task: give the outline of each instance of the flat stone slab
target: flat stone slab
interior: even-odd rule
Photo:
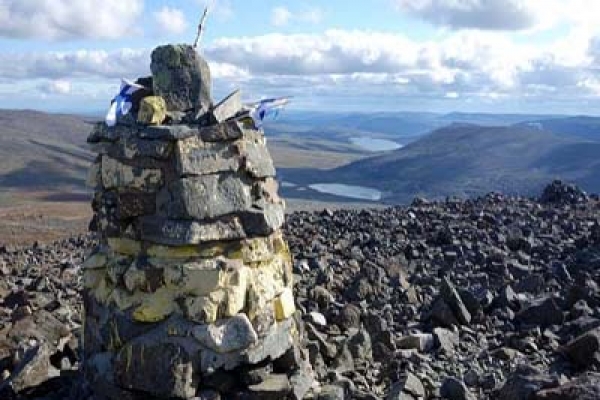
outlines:
[[[199,131],[199,135],[203,141],[209,142],[232,141],[236,140],[244,136],[244,130],[241,123],[236,121],[227,121],[227,122],[200,128]]]
[[[242,108],[241,90],[236,90],[216,105],[211,112],[215,120],[219,123],[231,118],[237,114]]]
[[[220,175],[208,175],[181,179],[171,185],[170,190],[173,200],[167,204],[167,212],[170,219],[182,219],[211,220],[228,214],[232,214],[247,210],[252,205],[251,187],[243,182],[240,177],[233,174],[224,174]]]
[[[142,240],[160,244],[175,246],[181,246],[198,244],[206,242],[228,240],[235,240],[244,239],[246,236],[240,220],[236,217],[226,217],[220,220],[209,223],[199,223],[195,221],[185,220],[173,220],[157,217],[145,217],[141,219],[140,230]]]
[[[130,136],[137,134],[138,130],[137,128],[127,126],[123,125],[118,125],[111,127],[107,126],[104,122],[100,122],[95,124],[90,134],[87,139],[87,143],[93,144],[103,142],[115,142],[122,138]]]
[[[235,146],[226,142],[216,143],[204,142],[196,136],[187,139],[178,141],[176,146],[177,172],[180,176],[214,174],[220,172],[235,172],[241,168],[242,160]]]
[[[161,140],[165,140],[172,141],[186,139],[190,137],[198,135],[199,131],[197,127],[180,124],[178,125],[169,125],[149,126],[140,130],[139,135],[142,139]]]

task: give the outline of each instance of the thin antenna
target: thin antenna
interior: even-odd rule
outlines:
[[[194,43],[193,48],[197,48],[198,45],[202,37],[205,27],[205,23],[208,13],[209,7],[208,9],[208,5],[204,10],[202,17],[201,16],[200,22],[198,26],[198,30],[196,38]]]

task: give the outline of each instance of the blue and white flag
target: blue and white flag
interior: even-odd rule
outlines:
[[[111,127],[116,125],[118,118],[128,114],[132,107],[132,95],[139,90],[145,89],[143,86],[130,82],[122,78],[120,90],[113,100],[105,120],[107,125]]]
[[[290,97],[282,97],[280,98],[275,98],[265,99],[258,102],[250,105],[250,111],[249,115],[253,120],[256,127],[259,128],[261,127],[264,120],[268,115],[272,114],[276,117],[281,109],[283,109],[290,101]]]

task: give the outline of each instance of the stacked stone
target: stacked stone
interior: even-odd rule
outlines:
[[[300,349],[293,296],[291,256],[280,229],[284,220],[284,201],[278,197],[273,164],[265,143],[264,133],[254,127],[251,119],[239,120],[242,105],[236,92],[215,107],[210,102],[210,79],[207,65],[190,46],[164,46],[156,49],[152,56],[153,96],[143,98],[137,114],[122,118],[114,128],[99,123],[88,139],[99,155],[91,169],[89,183],[95,188],[93,229],[99,233],[100,245],[83,265],[85,311],[84,344],[86,378],[99,398],[146,398],[150,395],[160,398],[302,398],[311,385],[310,370]]]

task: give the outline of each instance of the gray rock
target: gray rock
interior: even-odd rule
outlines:
[[[242,164],[242,160],[235,146],[228,143],[203,143],[199,138],[194,136],[184,140],[178,141],[176,146],[177,172],[180,176],[192,176],[206,175],[224,172],[234,172],[238,170]]]
[[[435,324],[448,327],[459,325],[459,323],[453,311],[447,303],[439,296],[434,302],[430,311],[427,318],[432,320]]]
[[[563,348],[563,352],[566,354],[573,364],[580,368],[587,368],[593,365],[600,366],[600,329],[596,328],[581,335],[570,342]]]
[[[174,246],[180,246],[204,243],[214,241],[238,240],[247,237],[241,224],[237,217],[224,217],[214,222],[206,223],[200,223],[195,221],[183,220],[171,220],[158,217],[145,217],[140,220],[140,233],[142,239],[150,242]]]
[[[413,374],[409,372],[398,381],[393,384],[385,400],[405,400],[426,398],[426,392],[421,380]]]
[[[116,216],[120,221],[145,215],[153,215],[156,211],[156,198],[155,194],[141,193],[133,193],[126,192],[122,193],[118,193],[116,201]]]
[[[341,386],[335,385],[326,385],[321,388],[316,400],[342,400],[346,399],[344,390]]]
[[[117,125],[113,127],[108,127],[105,122],[100,122],[95,124],[90,134],[87,139],[88,143],[92,144],[104,142],[117,142],[120,138],[129,137],[137,133],[137,128],[134,128],[122,125]]]
[[[276,171],[273,162],[266,145],[257,140],[253,141],[250,140],[239,143],[240,153],[245,156],[244,168],[255,178],[261,178],[274,177]]]
[[[355,364],[354,359],[352,353],[349,348],[348,343],[344,343],[344,344],[340,346],[340,349],[331,363],[331,367],[337,372],[341,374],[349,372],[355,370]]]
[[[172,154],[173,146],[171,142],[160,140],[146,140],[135,137],[127,137],[120,140],[107,148],[107,154],[114,158],[132,160],[138,158],[151,158],[159,160],[164,160],[169,158]]]
[[[175,219],[195,219],[200,220],[213,219],[226,215],[248,210],[251,204],[251,187],[243,182],[236,175],[227,174],[223,175],[210,175],[192,178],[181,179],[172,184],[170,188],[173,199],[167,206],[167,211],[170,218]]]
[[[27,389],[35,387],[41,384],[50,378],[50,358],[52,354],[52,349],[48,344],[44,343],[26,350],[21,350],[22,354],[18,358],[18,363],[9,378],[0,385],[0,392],[6,385],[10,385],[15,392],[19,393]]]
[[[193,400],[221,400],[221,395],[217,392],[213,390],[201,390]]]
[[[475,396],[469,391],[464,382],[452,377],[449,377],[444,380],[440,389],[440,395],[444,398],[450,400],[475,400]]]
[[[502,387],[497,393],[495,398],[499,400],[530,400],[536,392],[543,389],[558,386],[558,382],[555,378],[544,375],[538,370],[532,367],[520,365],[517,369],[507,380]]]
[[[272,374],[260,384],[249,386],[248,389],[250,395],[250,399],[263,400],[278,400],[287,398],[291,391],[291,386],[287,375],[279,374]]]
[[[191,45],[180,44],[182,45],[168,45],[157,47],[152,53],[151,57],[152,61],[150,66],[153,77],[153,89],[155,95],[161,96],[165,99],[168,111],[208,110],[211,104],[211,90],[212,86],[210,70],[208,64]]]
[[[423,333],[417,333],[404,336],[397,340],[396,344],[399,349],[414,349],[420,352],[427,352],[433,349],[435,342],[433,334]]]
[[[323,327],[327,326],[327,321],[324,315],[318,312],[314,311],[309,313],[308,313],[307,317],[310,322],[314,325]]]
[[[270,204],[268,203],[259,208],[253,208],[246,211],[240,215],[244,226],[244,230],[251,236],[263,236],[268,235],[280,229],[285,221],[285,214],[283,204]]]
[[[520,312],[516,314],[515,319],[521,324],[537,326],[544,328],[553,325],[561,325],[564,321],[564,316],[561,308],[559,307],[554,298],[549,297],[538,300]]]
[[[292,393],[291,395],[293,400],[301,400],[305,399],[306,395],[310,390],[315,382],[312,371],[309,365],[304,365],[291,375],[289,380],[292,388]]]
[[[459,343],[459,335],[456,333],[450,330],[442,328],[434,328],[434,333],[435,341],[441,352],[445,353],[446,355],[450,355],[454,354],[455,348]]]
[[[186,348],[177,343],[152,340],[136,340],[124,346],[118,354],[114,364],[116,380],[121,387],[149,393],[155,396],[165,398],[175,397],[182,398],[189,398],[195,395],[198,384],[198,376],[193,366],[192,357]]]
[[[542,390],[537,392],[535,396],[535,400],[595,400],[600,399],[600,374],[596,373],[586,373],[556,388]]]
[[[363,326],[358,332],[350,337],[348,341],[348,347],[352,355],[355,359],[362,360],[372,360],[372,343],[371,338],[367,330]]]
[[[165,125],[155,126],[153,125],[144,127],[139,133],[139,136],[144,139],[157,140],[165,140],[170,141],[183,140],[199,134],[199,128],[180,124],[178,125]]]
[[[193,329],[192,335],[203,345],[219,353],[229,353],[234,351],[243,350],[248,348],[257,342],[258,337],[251,324],[248,318],[245,314],[239,314],[231,318],[221,320],[214,324],[206,325],[201,325]]]
[[[449,306],[452,310],[456,318],[460,324],[464,325],[468,325],[471,320],[471,315],[468,310],[461,298],[458,292],[454,286],[449,279],[445,277],[441,289],[441,295],[444,300]]]
[[[222,123],[200,128],[199,135],[202,140],[206,142],[212,142],[233,141],[243,137],[244,131],[240,122],[234,121],[229,121]]]

